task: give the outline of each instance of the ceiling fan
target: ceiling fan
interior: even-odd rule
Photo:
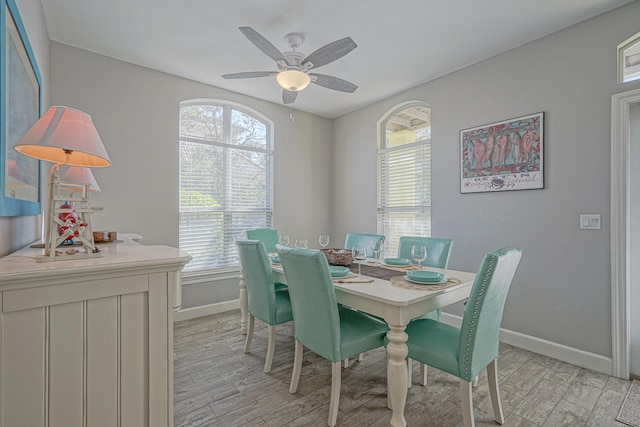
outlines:
[[[282,52],[260,34],[251,27],[239,27],[240,31],[259,49],[276,62],[279,71],[263,71],[243,72],[221,75],[226,79],[236,79],[275,76],[278,83],[283,89],[282,97],[284,104],[290,104],[294,102],[299,91],[305,88],[311,83],[334,90],[351,93],[357,89],[357,85],[342,79],[324,74],[312,73],[310,71],[334,61],[344,56],[357,47],[356,43],[349,37],[337,40],[322,47],[307,56],[296,50],[306,40],[301,33],[291,33],[284,36],[292,50],[286,52]]]

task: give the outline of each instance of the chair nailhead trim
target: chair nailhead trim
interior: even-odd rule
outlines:
[[[478,315],[479,307],[491,274],[492,274],[496,261],[496,256],[490,256],[489,265],[482,281],[481,285],[473,306],[474,308],[472,313],[468,336],[467,337],[463,370],[466,377],[469,377],[470,373],[470,360],[471,346],[476,330],[476,322]]]

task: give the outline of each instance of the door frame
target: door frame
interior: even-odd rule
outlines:
[[[631,106],[640,102],[640,89],[617,94],[612,96],[611,144],[611,294],[612,316],[612,374],[617,377],[628,379],[630,372],[630,273],[629,266],[630,242],[628,236],[630,228],[630,114],[629,110]]]

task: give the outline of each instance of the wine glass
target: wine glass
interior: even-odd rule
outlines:
[[[356,245],[352,247],[352,257],[354,261],[354,262],[358,261],[358,275],[361,279],[363,277],[361,273],[361,269],[362,261],[364,261],[365,260],[367,256],[367,252],[365,247],[361,245]]]
[[[421,262],[422,262],[427,259],[427,251],[426,246],[422,245],[413,245],[411,249],[411,256],[413,260],[417,263],[419,269],[423,268],[422,267]]]
[[[329,235],[320,235],[319,238],[319,244],[323,249],[327,247],[329,243],[330,239],[329,240]]]
[[[382,249],[382,245],[380,245],[376,242],[371,242],[370,247],[373,254],[375,260],[374,263],[377,267],[378,264],[379,266]]]
[[[308,247],[308,241],[305,239],[295,240],[295,247],[301,249],[307,249]]]
[[[279,244],[284,246],[288,246],[289,244],[289,236],[287,235],[280,235],[279,238]]]

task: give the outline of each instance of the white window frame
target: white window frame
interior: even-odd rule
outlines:
[[[640,52],[638,48],[640,48],[640,32],[633,36],[618,45],[617,51],[618,61],[617,67],[618,71],[618,83],[628,83],[640,79],[640,64],[633,66],[634,70],[629,78],[629,76],[625,77],[625,72],[628,67],[626,66],[625,61],[626,57],[625,54],[628,49],[632,48],[639,53],[635,54],[640,56]]]
[[[428,224],[424,224],[420,227],[423,231],[414,229],[410,235],[429,237],[431,233],[431,197],[426,205],[422,206],[415,205],[411,206],[393,207],[384,206],[385,195],[382,194],[384,188],[388,188],[382,181],[381,157],[390,152],[409,149],[426,145],[431,145],[431,138],[417,141],[409,144],[402,145],[398,147],[387,147],[386,125],[388,121],[403,110],[413,107],[425,107],[430,109],[431,107],[425,103],[420,101],[409,101],[398,105],[387,111],[377,123],[378,135],[378,139],[376,160],[377,182],[377,233],[386,236],[385,245],[385,257],[393,257],[397,255],[398,240],[400,236],[393,236],[390,230],[385,229],[383,218],[386,213],[399,212],[421,212],[429,217]],[[429,164],[429,175],[431,175],[431,164]],[[431,188],[429,188],[429,194],[431,194]]]
[[[269,228],[272,226],[273,216],[274,172],[275,155],[274,130],[274,122],[263,114],[245,105],[221,99],[193,99],[180,102],[178,116],[182,107],[198,105],[208,105],[223,107],[223,142],[206,141],[182,136],[182,130],[178,128],[178,145],[185,141],[232,149],[240,149],[268,154],[267,167],[267,178],[270,187],[265,202],[265,208],[266,222],[263,227]],[[254,117],[263,123],[267,128],[266,137],[266,149],[261,149],[249,147],[239,147],[230,143],[231,137],[231,115],[232,109]],[[188,281],[192,279],[202,278],[214,279],[227,278],[234,275],[240,271],[239,260],[233,265],[221,268],[200,269],[183,271],[182,276]],[[225,248],[232,252],[237,251],[234,240],[246,238],[245,229],[233,236],[227,234]],[[183,211],[179,204],[179,219]],[[225,199],[229,197],[225,192]],[[181,186],[181,181],[179,181],[179,189]],[[240,211],[228,211],[231,213]]]

